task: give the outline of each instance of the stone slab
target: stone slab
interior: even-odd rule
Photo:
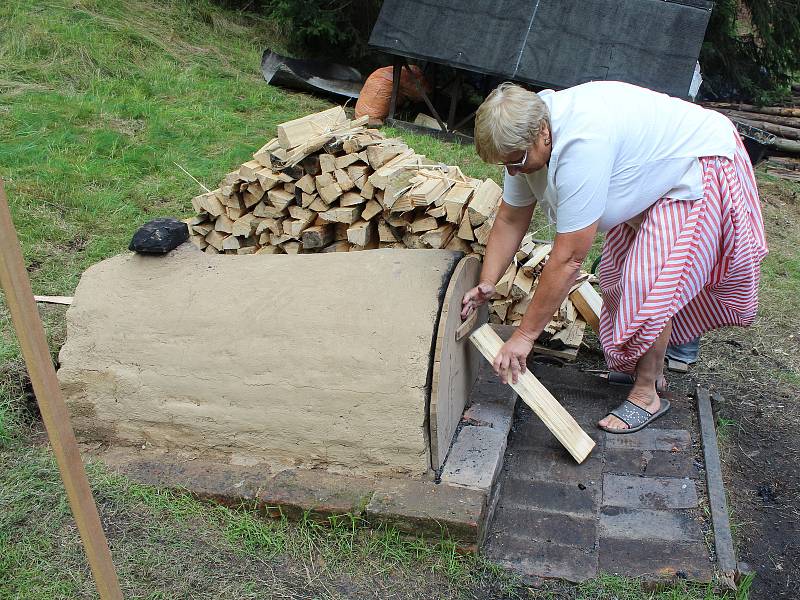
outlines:
[[[691,449],[691,436],[687,430],[659,429],[648,427],[637,432],[626,434],[607,434],[606,441],[606,447],[610,449],[623,449],[676,451],[685,451]]]
[[[618,449],[607,453],[603,467],[604,472],[614,474],[651,476],[656,477],[688,478],[699,479],[700,474],[692,454],[684,451],[680,452]]]
[[[314,516],[326,517],[339,514],[351,514],[358,515],[369,500],[378,483],[372,479],[338,475],[319,470],[308,471],[292,469],[287,469],[274,476],[265,488],[259,491],[257,497],[260,505],[272,516],[284,515],[291,519],[296,520],[308,513]]]
[[[593,452],[583,463],[578,464],[567,454],[561,449],[530,447],[515,447],[506,453],[506,463],[510,471],[516,479],[535,481],[555,481],[566,484],[600,485],[604,465],[600,454]]]
[[[493,523],[493,530],[498,533],[504,533],[510,535],[522,536],[535,542],[555,543],[561,545],[590,548],[594,545],[596,537],[597,520],[593,514],[585,516],[578,516],[555,511],[546,511],[533,508],[520,508],[516,506],[507,507],[500,505],[497,509]]]
[[[488,427],[503,431],[507,434],[510,429],[513,418],[513,404],[510,405],[497,402],[478,402],[471,405],[464,413],[462,420],[468,424],[478,426]]]
[[[632,577],[659,578],[678,577],[684,579],[706,582],[712,578],[713,572],[704,544],[694,543],[668,542],[660,540],[631,540],[600,537],[599,546],[599,572]]]
[[[601,496],[600,486],[586,486],[582,490],[579,484],[567,484],[556,481],[525,481],[512,476],[506,478],[503,485],[503,492],[502,503],[506,506],[513,504],[523,507],[534,507],[544,510],[559,511],[570,514],[581,515],[594,514],[598,507]]]
[[[430,482],[393,480],[385,483],[373,495],[364,512],[366,519],[374,525],[384,525],[391,526],[402,532],[436,538],[446,537],[475,546],[482,538],[486,512],[487,498],[486,493],[466,488]]]
[[[695,482],[690,479],[662,478],[605,474],[603,478],[603,506],[611,506],[662,510],[669,509],[696,508],[698,504],[698,497]]]
[[[113,449],[99,454],[93,454],[93,458],[98,458],[115,471],[141,484],[164,488],[188,491],[198,498],[206,499],[230,506],[238,506],[244,503],[251,505],[256,501],[259,490],[271,484],[272,475],[267,469],[238,466],[166,455],[162,453],[129,451],[129,449]]]
[[[487,493],[449,485],[410,479],[374,479],[332,473],[319,470],[286,469],[275,474],[263,465],[241,466],[187,458],[157,451],[132,451],[128,448],[113,448],[109,450],[87,450],[86,454],[105,463],[114,470],[139,483],[189,492],[198,497],[212,500],[232,507],[255,506],[274,517],[283,515],[290,519],[297,519],[307,513],[314,519],[340,514],[362,515],[372,525],[389,525],[402,532],[438,539],[445,537],[457,541],[464,550],[476,551],[485,531],[487,516]]]
[[[502,466],[508,432],[508,430],[484,426],[466,426],[461,429],[449,453],[441,475],[441,481],[445,483],[489,492],[494,484]]]
[[[600,572],[620,572],[650,580],[677,576],[709,581],[713,575],[703,532],[707,526],[698,503],[698,471],[691,439],[696,431],[693,404],[686,398],[671,398],[673,409],[658,421],[656,433],[614,435],[596,428],[596,421],[622,401],[628,391],[570,367],[535,365],[531,370],[599,444],[583,465],[575,465],[550,433],[526,406],[518,406],[501,475],[497,512],[487,537],[486,555],[526,577],[561,577],[574,581],[596,577]],[[631,556],[638,552],[648,554],[635,561]],[[586,524],[586,531],[575,531],[578,523]],[[590,546],[579,545],[590,541],[590,532],[595,536]],[[580,555],[568,548],[581,548]],[[634,567],[626,567],[625,562],[634,562]]]
[[[580,582],[595,577],[597,573],[598,555],[594,548],[584,548],[553,543],[541,543],[533,542],[526,537],[513,534],[499,536],[494,533],[487,543],[486,553],[488,558],[514,570],[522,575],[551,578],[558,578],[573,582]]]
[[[683,510],[662,511],[605,506],[601,510],[598,530],[601,537],[635,540],[660,540],[677,542],[694,541],[703,542],[703,534],[701,524],[693,511]]]

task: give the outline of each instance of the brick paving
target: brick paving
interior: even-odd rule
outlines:
[[[687,398],[671,398],[672,410],[641,432],[623,435],[609,434],[595,427],[596,422],[624,399],[628,388],[610,385],[596,376],[579,372],[575,367],[534,366],[534,372],[598,444],[594,452],[579,466],[527,406],[519,403],[498,484],[500,496],[484,549],[488,557],[527,576],[561,578],[578,582],[605,573],[652,578],[677,577],[709,582],[714,570],[704,536],[702,464],[696,463],[693,445],[700,442],[695,408]]]

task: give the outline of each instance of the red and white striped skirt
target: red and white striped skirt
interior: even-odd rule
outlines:
[[[707,331],[728,325],[749,326],[757,313],[760,264],[768,252],[755,177],[745,149],[737,134],[738,147],[733,161],[722,156],[700,158],[704,176],[705,197],[691,201],[661,198],[648,210],[638,231],[624,223],[609,230],[604,244],[598,273],[603,296],[603,306],[600,319],[600,339],[609,369],[633,373],[639,359],[652,345],[672,317],[671,343],[678,344],[687,342]]]

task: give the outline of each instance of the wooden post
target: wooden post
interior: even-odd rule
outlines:
[[[16,232],[14,228],[3,185],[0,178],[0,279],[40,410],[61,474],[70,504],[101,599],[115,600],[123,598],[111,556],[92,495],[52,362],[45,334],[32,292]]]
[[[595,442],[582,429],[569,413],[538,380],[531,372],[527,370],[519,376],[518,382],[514,384],[509,381],[509,385],[518,393],[520,397],[538,416],[578,463],[582,463],[595,446]],[[502,340],[489,324],[482,326],[471,334],[470,340],[487,360],[492,363],[503,345]]]

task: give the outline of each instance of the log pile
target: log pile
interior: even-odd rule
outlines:
[[[539,276],[552,248],[551,244],[534,240],[533,234],[527,234],[523,239],[519,249],[508,268],[496,285],[496,293],[489,306],[490,322],[498,324],[519,325],[532,299],[538,283]],[[583,312],[590,309],[581,302],[582,296],[574,293],[584,284],[588,285],[589,274],[584,273],[578,279],[539,339],[539,350],[548,349],[558,351],[576,352],[582,340],[587,322],[593,316],[590,311],[587,317]],[[572,301],[577,297],[579,304]],[[582,310],[577,309],[580,304]]]
[[[380,131],[368,128],[366,117],[350,121],[340,106],[279,125],[275,137],[257,151],[252,159],[225,176],[218,187],[191,199],[196,215],[186,220],[192,242],[206,253],[253,254],[344,252],[378,248],[449,249],[482,256],[501,200],[502,190],[492,179],[480,180],[465,176],[458,167],[439,164],[415,152],[399,139],[387,139]],[[511,267],[498,285],[498,294],[491,307],[493,322],[518,324],[530,300],[550,246],[536,243],[526,237]],[[546,332],[558,347],[577,348],[585,326],[568,299]]]
[[[800,155],[800,107],[760,106],[737,103],[707,102],[702,105],[725,115],[733,121],[759,129],[775,136],[774,140],[770,145],[773,149],[792,154]]]
[[[465,176],[459,168],[438,164],[419,154],[398,139],[387,139],[380,131],[366,128],[367,118],[349,120],[340,106],[277,126],[277,136],[256,152],[252,159],[225,177],[218,188],[191,199],[197,216],[187,220],[193,243],[208,253],[251,254],[337,252],[389,247],[452,249],[482,255],[500,201],[501,188],[491,179],[482,181]]]

